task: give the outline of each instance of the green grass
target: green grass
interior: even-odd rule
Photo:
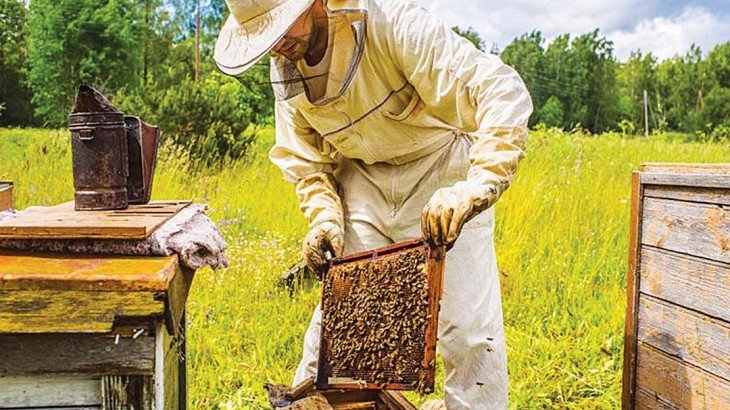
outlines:
[[[729,144],[686,143],[675,137],[624,138],[616,134],[591,136],[543,130],[533,132],[526,157],[510,189],[496,206],[497,226],[495,235],[501,275],[510,377],[510,402],[512,408],[618,408],[620,400],[631,174],[644,161],[692,162],[727,162],[730,158]],[[307,232],[305,223],[299,212],[293,190],[264,156],[273,141],[273,131],[266,131],[247,160],[223,165],[219,171],[192,172],[182,157],[168,147],[163,150],[155,179],[154,199],[190,198],[209,205],[211,218],[219,222],[229,243],[230,268],[221,271],[199,270],[189,300],[189,392],[192,408],[267,408],[263,383],[289,383],[300,354],[302,336],[318,297],[319,286],[309,281],[298,284],[292,294],[277,285],[278,276],[298,259],[299,239]],[[0,129],[0,179],[16,180],[16,207],[53,204],[73,198],[68,132]],[[424,399],[409,393],[410,399],[420,402]]]

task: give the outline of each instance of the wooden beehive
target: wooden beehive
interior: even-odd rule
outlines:
[[[161,410],[186,408],[185,305],[194,272],[180,265],[177,257],[90,255],[58,253],[40,253],[0,250],[0,409],[41,409]],[[13,219],[0,224],[0,237],[10,240],[61,239],[77,240],[143,238],[185,206],[187,201],[133,206],[124,211],[75,212],[72,202],[34,212],[22,213]]]
[[[167,257],[103,257],[62,254],[34,254],[0,251],[0,408],[72,408],[118,410],[133,408],[143,410],[182,409],[186,407],[185,333],[184,306],[193,276],[193,271],[181,268],[175,255]]]
[[[624,409],[730,409],[730,164],[645,164],[633,176],[630,249],[628,279],[622,404]]]
[[[9,181],[0,181],[0,211],[8,210],[13,208],[13,183]]]
[[[333,262],[323,280],[322,301],[322,325],[317,384],[318,388],[416,390],[422,393],[433,393],[435,373],[435,357],[438,317],[442,292],[445,251],[444,247],[432,248],[420,239],[346,256]]]

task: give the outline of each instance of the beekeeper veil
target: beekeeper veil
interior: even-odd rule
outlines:
[[[310,9],[315,0],[226,0],[231,13],[217,40],[214,55],[215,61],[223,73],[240,78],[245,71],[253,66],[271,50],[271,83],[277,100],[286,100],[305,93],[308,100],[315,105],[323,105],[342,95],[351,81],[362,53],[365,34],[366,11],[344,7],[346,2],[338,0],[323,0],[327,30],[327,48],[324,56],[317,64],[309,65],[304,58],[294,61],[272,51],[276,43],[283,38],[298,18]]]

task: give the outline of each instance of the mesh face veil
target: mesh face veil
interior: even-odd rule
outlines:
[[[313,105],[323,105],[341,96],[346,90],[354,75],[362,53],[365,39],[365,25],[366,13],[358,11],[333,11],[328,9],[325,4],[327,23],[327,49],[323,58],[316,64],[310,66],[303,57],[293,61],[281,54],[271,51],[270,68],[270,81],[277,101],[288,100],[303,93]],[[244,72],[234,76],[242,85],[247,86],[250,78]],[[265,63],[258,62],[251,68],[256,70],[261,68]]]

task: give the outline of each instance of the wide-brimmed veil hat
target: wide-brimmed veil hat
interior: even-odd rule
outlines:
[[[216,42],[214,53],[214,59],[220,70],[226,74],[235,76],[243,72],[252,66],[274,47],[277,42],[281,39],[299,17],[313,4],[315,0],[225,0],[231,13],[222,28]]]

